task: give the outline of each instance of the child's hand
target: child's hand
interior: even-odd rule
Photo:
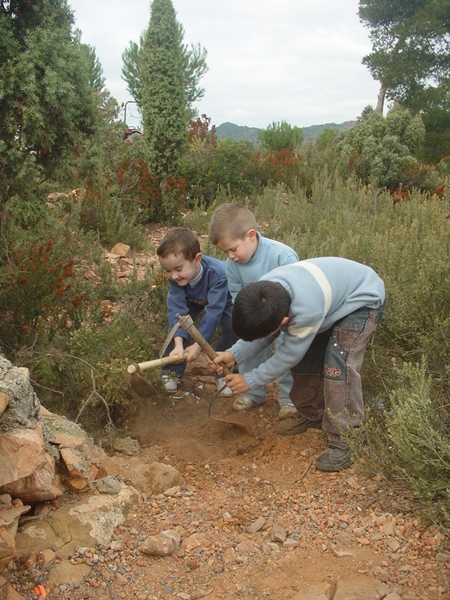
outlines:
[[[219,363],[224,363],[226,366],[231,367],[236,363],[234,356],[229,352],[225,351],[223,352],[218,352],[216,357],[213,362],[209,358],[207,359],[209,363],[218,374],[223,374],[223,369]]]
[[[186,360],[186,362],[190,362],[196,360],[200,354],[202,350],[198,343],[195,343],[185,348],[184,352],[188,352],[188,356]]]
[[[183,345],[183,338],[177,336],[174,340],[174,347],[172,351],[170,352],[169,356],[177,355],[181,358],[180,359],[177,364],[178,364],[184,361],[184,360],[183,356],[185,351]]]
[[[250,389],[248,385],[246,384],[245,379],[243,374],[231,374],[226,376],[225,375],[225,379],[229,388],[232,390],[233,394],[240,394],[244,393]]]

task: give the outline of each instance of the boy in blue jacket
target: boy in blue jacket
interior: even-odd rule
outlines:
[[[216,350],[225,350],[237,340],[237,336],[233,333],[231,324],[232,310],[232,300],[228,288],[224,262],[201,254],[199,241],[197,235],[186,227],[176,227],[167,232],[157,250],[158,259],[169,278],[169,292],[167,298],[168,322],[169,332],[178,321],[177,313],[181,316],[190,315],[194,321],[204,310],[198,329],[205,339],[210,343],[218,324],[222,326],[221,336],[216,345]],[[164,385],[167,391],[176,391],[178,380],[182,378],[188,362],[194,361],[202,351],[197,343],[190,344],[189,333],[180,328],[165,352],[164,356],[176,354],[182,357],[184,352],[188,352],[187,360],[162,367]],[[232,395],[231,390],[225,385],[224,378],[219,378],[217,382],[221,395]]]
[[[361,424],[364,416],[364,407],[360,373],[366,346],[382,314],[385,304],[384,282],[370,267],[342,258],[328,257],[309,259],[276,269],[241,290],[234,303],[232,327],[240,339],[226,352],[221,352],[214,362],[220,373],[219,361],[231,366],[257,354],[284,331],[284,336],[274,355],[250,372],[225,376],[232,393],[245,393],[250,389],[257,389],[278,377],[289,368],[293,377],[291,398],[298,412],[288,425],[280,424],[277,432],[287,435],[301,434],[310,428],[324,429],[328,434],[329,441],[328,448],[316,461],[316,468],[326,471],[338,471],[351,466],[350,450],[341,437],[341,432]]]
[[[258,231],[255,217],[246,207],[236,204],[222,204],[214,212],[210,224],[209,235],[211,242],[228,255],[226,262],[226,269],[229,289],[234,302],[243,287],[250,283],[258,281],[262,276],[279,266],[291,264],[299,260],[295,251],[291,248],[280,242],[263,237]],[[280,421],[296,415],[296,410],[289,396],[292,385],[292,378],[288,369],[276,379],[279,390],[278,402],[280,407],[279,416]],[[234,410],[247,410],[264,404],[266,399],[266,389],[264,385],[256,389],[251,389],[245,394],[241,394],[236,397],[233,404]],[[239,364],[239,373],[245,373],[251,371],[269,358],[272,350],[269,345],[256,355],[249,358]],[[276,340],[275,345],[281,342],[282,336]]]

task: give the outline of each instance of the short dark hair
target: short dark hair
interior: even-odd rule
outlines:
[[[288,316],[291,300],[289,293],[280,283],[263,280],[246,285],[238,294],[235,299],[232,316],[232,327],[235,334],[245,341],[251,341],[268,336],[279,327],[284,317]]]
[[[169,254],[182,254],[186,260],[192,262],[200,251],[200,244],[197,234],[188,228],[184,227],[176,227],[171,229],[166,233],[157,249],[157,256],[164,258]]]

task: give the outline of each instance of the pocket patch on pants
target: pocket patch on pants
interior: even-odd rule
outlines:
[[[338,335],[336,330],[334,330],[330,339],[325,357],[324,370],[324,378],[329,380],[338,381],[346,381],[347,373],[347,353],[341,347],[338,342]]]

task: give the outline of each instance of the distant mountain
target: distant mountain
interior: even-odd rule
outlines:
[[[339,124],[333,123],[329,123],[321,125],[315,125],[307,127],[302,128],[304,133],[304,140],[309,141],[315,139],[326,129],[335,129],[341,132],[345,132],[356,124],[356,121],[347,121]]]
[[[225,122],[216,128],[217,139],[221,140],[227,138],[231,138],[238,141],[243,140],[250,140],[254,145],[258,145],[258,135],[259,129],[255,127],[240,126],[229,122]],[[333,123],[329,123],[321,125],[315,125],[302,128],[304,135],[304,140],[309,141],[315,139],[322,133],[324,129],[329,128],[337,129],[340,133],[346,131],[352,127],[357,121],[347,121],[340,124]]]
[[[229,122],[227,122],[218,126],[216,129],[217,138],[220,140],[227,138],[231,138],[237,141],[244,140],[251,140],[256,146],[258,143],[258,133],[259,129],[255,127],[239,126]]]

